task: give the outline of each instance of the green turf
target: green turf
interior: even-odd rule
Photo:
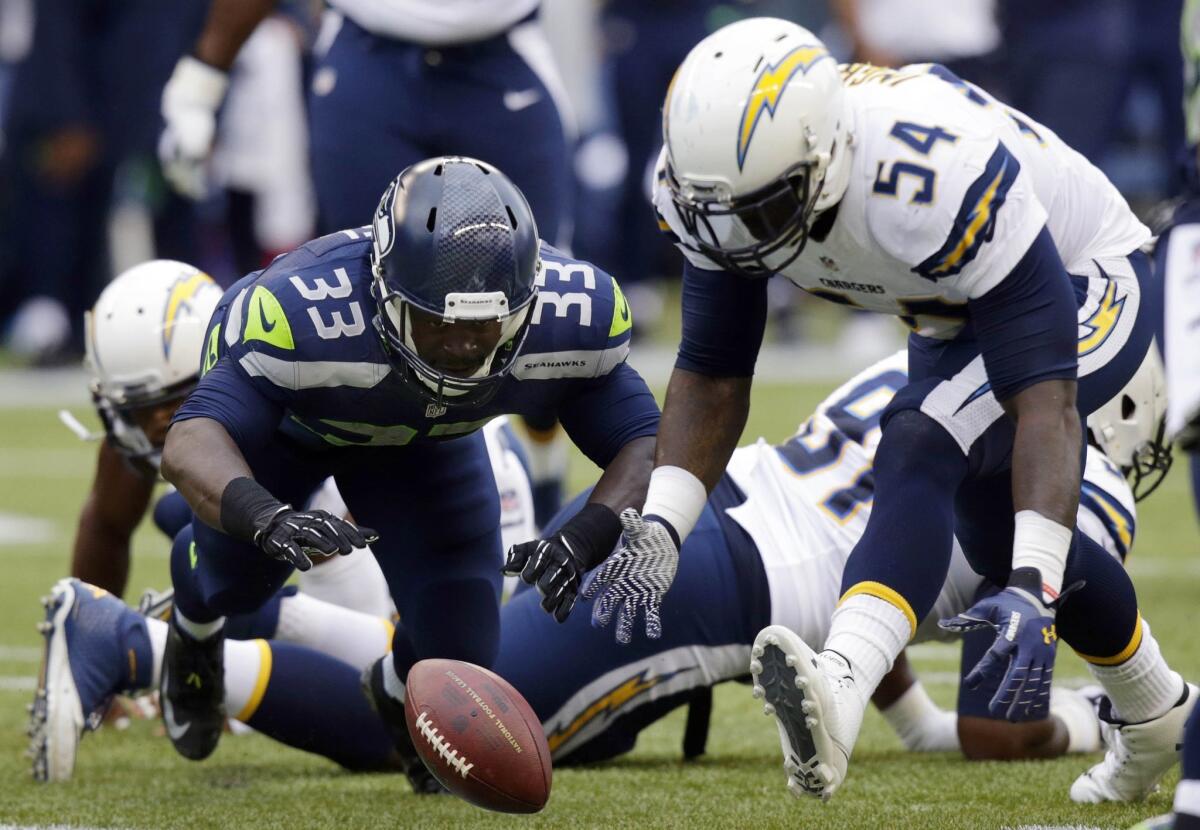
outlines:
[[[773,722],[759,713],[746,688],[732,683],[718,690],[709,754],[697,764],[680,763],[681,715],[671,717],[644,732],[635,753],[603,768],[557,771],[551,805],[537,817],[513,818],[489,814],[449,798],[415,798],[398,776],[345,774],[329,762],[277,746],[261,736],[225,737],[213,758],[198,765],[181,760],[149,722],[137,722],[124,733],[106,729],[85,739],[73,782],[43,787],[32,783],[22,754],[27,691],[0,691],[0,823],[146,828],[488,827],[492,826],[585,827],[992,828],[1027,825],[1076,825],[1120,828],[1170,807],[1167,793],[1136,806],[1074,806],[1065,795],[1071,782],[1095,757],[1022,764],[968,764],[953,754],[907,755],[876,713],[870,712],[844,789],[831,803],[797,802],[786,795]],[[0,547],[0,681],[33,675],[37,667],[24,650],[36,646],[37,597],[65,572],[78,504],[89,485],[94,449],[77,443],[47,410],[0,411],[0,513],[41,517],[52,521],[56,537],[45,544]],[[1200,639],[1192,633],[1200,592],[1198,537],[1182,466],[1144,507],[1132,565],[1145,613],[1170,660],[1192,678],[1200,677]],[[790,432],[827,388],[765,386],[757,390],[749,433],[777,439]],[[131,590],[166,584],[166,545],[145,528],[137,536]],[[931,678],[930,691],[943,706],[952,703],[954,688],[943,679],[956,665],[941,652],[914,661]],[[1060,677],[1083,677],[1082,666],[1072,654],[1060,659]],[[591,472],[579,463],[574,483],[585,484]]]

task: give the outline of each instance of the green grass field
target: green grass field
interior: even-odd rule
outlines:
[[[225,737],[212,759],[200,764],[185,762],[156,732],[157,722],[136,722],[123,733],[106,728],[84,740],[74,780],[63,785],[35,786],[23,757],[25,714],[40,643],[33,626],[41,616],[37,598],[65,573],[78,506],[89,485],[95,447],[78,444],[47,409],[0,410],[0,513],[45,520],[49,539],[33,543],[6,542],[0,528],[0,824],[122,828],[236,828],[559,827],[672,827],[987,828],[1051,825],[1121,828],[1169,808],[1169,790],[1139,805],[1083,807],[1071,804],[1066,793],[1074,777],[1097,759],[1077,756],[1048,763],[969,764],[955,754],[915,755],[905,753],[877,713],[869,713],[845,787],[830,804],[794,801],[786,794],[774,723],[760,713],[747,688],[731,683],[718,690],[708,755],[696,764],[680,762],[681,713],[646,730],[635,752],[616,763],[590,769],[557,771],[551,803],[541,815],[519,818],[489,814],[448,797],[417,799],[400,776],[350,775],[324,760],[281,747],[260,736]],[[1200,544],[1182,465],[1144,507],[1131,564],[1144,612],[1172,663],[1192,679],[1200,677],[1200,640],[1192,630],[1200,604]],[[789,433],[828,388],[816,386],[759,387],[748,433],[778,439]],[[167,583],[167,547],[153,530],[143,528],[136,541],[130,593]],[[938,703],[952,704],[957,660],[951,649],[919,648],[914,661]],[[1068,681],[1087,676],[1080,662],[1064,648],[1058,675]],[[578,464],[574,484],[585,484],[592,472]]]

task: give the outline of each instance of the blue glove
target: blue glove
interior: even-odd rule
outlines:
[[[1056,607],[1065,596],[1083,584],[1078,583],[1063,591],[1058,600],[1048,606],[1042,602],[1041,577],[1037,568],[1021,568],[1013,571],[1007,587],[999,593],[983,599],[957,616],[939,621],[942,629],[960,634],[989,626],[997,633],[995,642],[963,681],[968,689],[976,689],[986,680],[999,683],[999,687],[989,704],[989,714],[1012,721],[1037,720],[1048,716],[1050,691],[1058,637],[1055,626]]]
[[[592,625],[598,627],[606,626],[617,612],[616,641],[628,644],[632,638],[633,625],[639,610],[644,611],[646,636],[650,639],[661,638],[661,606],[665,594],[672,584],[678,565],[680,545],[673,531],[664,521],[652,516],[642,517],[634,508],[627,508],[619,515],[625,543],[619,551],[608,559],[582,593],[585,599],[598,598],[593,608]]]

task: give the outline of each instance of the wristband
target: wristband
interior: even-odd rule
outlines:
[[[281,509],[286,509],[287,505],[274,498],[269,492],[253,479],[248,477],[238,477],[228,483],[222,493],[220,503],[220,523],[225,533],[235,538],[252,543],[257,532],[262,524]]]
[[[621,533],[620,521],[615,512],[605,505],[597,502],[589,502],[561,528],[560,534],[566,537],[573,552],[577,554],[585,571],[591,570],[607,558],[616,546]]]
[[[651,475],[647,497],[642,513],[643,517],[653,514],[671,529],[680,544],[691,533],[707,502],[707,489],[697,476],[685,469],[674,466],[655,467]]]
[[[1069,553],[1073,530],[1043,516],[1032,510],[1022,510],[1015,515],[1012,569],[1035,568],[1041,573],[1040,597],[1045,605],[1057,600],[1062,589],[1066,560]]]

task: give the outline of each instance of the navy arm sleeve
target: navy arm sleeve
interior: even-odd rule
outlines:
[[[244,454],[247,447],[260,446],[270,440],[277,429],[283,414],[283,406],[267,398],[238,370],[229,356],[225,356],[203,377],[174,415],[172,424],[195,418],[210,418],[221,424]]]
[[[994,395],[999,401],[1007,400],[1029,386],[1051,379],[1075,379],[1077,375],[1077,303],[1073,287],[1048,230],[1043,228],[1029,249],[1006,278],[981,297],[967,302]]]
[[[764,331],[767,315],[767,280],[745,278],[719,271],[702,270],[687,262],[684,268],[682,302],[682,336],[676,363],[677,368],[705,375],[719,377],[752,377]]]
[[[576,446],[598,467],[605,469],[626,444],[637,438],[656,435],[660,416],[658,405],[642,377],[626,363],[622,363],[602,377],[580,382],[561,403],[558,412],[561,423]]]

